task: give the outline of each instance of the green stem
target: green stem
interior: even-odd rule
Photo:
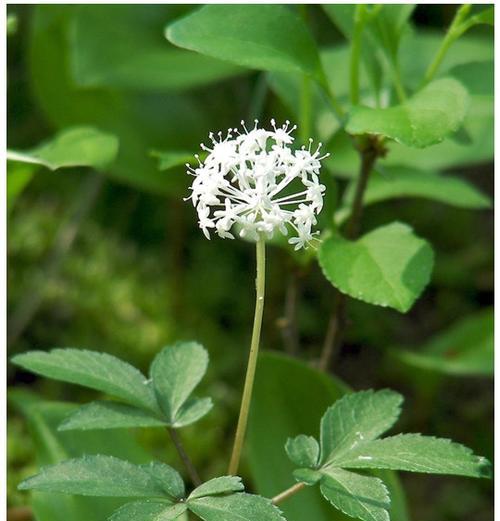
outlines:
[[[236,475],[238,470],[246,429],[251,400],[259,347],[264,305],[265,285],[265,241],[264,237],[260,236],[256,244],[256,302],[252,336],[249,356],[240,410],[233,448],[230,462],[228,470],[228,475]]]
[[[461,26],[463,21],[471,10],[471,4],[464,4],[458,9],[452,22],[436,54],[427,69],[421,86],[423,86],[430,82],[437,72],[449,48],[456,39],[464,32],[464,28]]]
[[[354,22],[354,29],[351,41],[350,66],[350,97],[352,105],[357,105],[359,102],[359,73],[362,39],[362,35],[365,23],[365,18],[364,14],[365,10],[365,6],[359,3],[356,7]]]
[[[187,454],[178,433],[174,428],[168,427],[167,430],[178,453],[180,458],[182,461],[194,486],[198,487],[201,483],[201,480],[191,460]]]
[[[272,498],[272,503],[276,505],[283,501],[287,499],[301,490],[306,487],[305,483],[299,482],[277,495]]]

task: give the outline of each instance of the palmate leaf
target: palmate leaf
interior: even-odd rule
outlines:
[[[42,468],[38,474],[25,480],[19,485],[19,489],[24,490],[31,489],[89,496],[128,497],[156,497],[172,501],[176,499],[178,494],[183,491],[183,483],[178,473],[166,465],[158,463],[147,465],[135,465],[127,461],[110,456],[97,455],[68,460],[57,464]]]
[[[141,408],[157,411],[158,409],[154,395],[144,376],[137,369],[125,362],[108,354],[80,349],[54,349],[48,352],[34,351],[28,353],[17,355],[12,358],[13,363],[33,372],[47,377],[92,388],[111,395]]]
[[[332,465],[348,468],[374,468],[438,474],[449,474],[473,477],[491,477],[490,463],[484,458],[476,456],[465,446],[455,443],[450,440],[424,436],[417,434],[401,434],[396,436],[360,443],[351,450],[331,459]]]
[[[389,521],[390,498],[387,488],[381,480],[375,477],[364,476],[341,469],[326,469],[322,471],[323,477],[320,484],[320,490],[324,497],[335,507],[350,516],[366,521]]]
[[[113,429],[120,428],[147,427],[164,427],[168,424],[163,420],[148,413],[138,408],[116,402],[96,401],[85,405],[79,408],[66,418],[59,428],[60,431],[79,430]]]
[[[170,425],[177,425],[189,423],[189,413],[186,409],[182,409],[185,404],[188,409],[192,407],[198,408],[193,412],[191,411],[191,419],[198,419],[202,413],[208,412],[210,402],[206,400],[202,403],[187,402],[190,395],[205,374],[208,363],[208,355],[205,349],[199,344],[195,342],[185,342],[166,347],[155,357],[150,370],[154,389],[158,402]],[[184,416],[185,422],[181,421]]]
[[[403,313],[408,311],[429,282],[433,263],[433,251],[427,241],[416,236],[410,227],[402,223],[395,222],[376,229],[355,241],[349,241],[338,235],[333,236],[323,241],[318,252],[318,260],[325,276],[338,290],[352,297],[374,305],[389,306]]]
[[[326,411],[321,420],[321,464],[326,464],[338,455],[351,450],[355,446],[365,440],[373,440],[391,428],[398,418],[401,412],[402,396],[395,392],[388,390],[381,390],[376,392],[369,390],[356,393],[348,394],[338,400]]]
[[[473,477],[491,477],[490,463],[484,458],[475,456],[471,450],[450,440],[423,436],[419,434],[402,434],[382,439],[376,439],[393,425],[400,413],[401,395],[385,389],[378,392],[364,391],[344,396],[326,411],[321,421],[321,463],[319,467],[296,469],[293,474],[297,481],[310,485],[319,483],[322,494],[329,502],[344,513],[365,521],[388,521],[391,510],[389,492],[376,471],[383,470],[399,470],[439,474],[449,474]],[[364,476],[344,469],[365,469],[376,473],[377,477]]]
[[[183,503],[170,504],[158,501],[138,501],[140,502],[129,503],[125,504],[110,517],[108,521],[171,521],[178,518],[187,511],[187,505]]]
[[[269,499],[254,495],[241,492],[225,496],[208,496],[187,501],[189,510],[205,521],[285,521],[279,509],[271,503]]]
[[[434,81],[400,105],[383,109],[363,107],[353,107],[346,126],[347,133],[356,134],[372,134],[385,136],[409,147],[422,148],[439,143],[449,134],[458,130],[464,120],[468,106],[469,97],[466,89],[457,80],[450,78],[442,78]]]
[[[76,127],[63,130],[50,140],[33,149],[26,151],[17,151],[13,150],[7,151],[7,160],[34,164],[43,166],[52,170],[67,167],[87,166],[101,170],[116,159],[119,143],[117,137],[111,134],[103,132],[91,127]]]
[[[251,68],[275,71],[304,73],[318,76],[322,75],[318,52],[314,41],[307,27],[298,15],[291,9],[282,5],[265,5],[237,4],[239,5],[207,5],[170,24],[166,29],[166,36],[169,41],[178,46],[239,65]]]

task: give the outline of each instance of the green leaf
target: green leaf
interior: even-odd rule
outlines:
[[[71,494],[90,496],[127,497],[161,497],[167,499],[166,484],[161,482],[154,474],[149,471],[150,466],[139,466],[111,456],[96,455],[73,459],[47,467],[43,467],[38,474],[23,481],[19,486],[20,490],[34,489]]]
[[[262,353],[259,357],[246,442],[247,451],[246,456],[251,477],[257,493],[270,498],[291,486],[292,476],[299,470],[288,458],[283,448],[288,437],[303,433],[316,436],[321,418],[326,409],[348,391],[347,386],[336,378],[318,371],[305,362],[279,353],[266,351]],[[308,487],[279,505],[288,521],[347,521],[347,517],[334,509],[323,499],[317,487]],[[391,485],[390,490],[393,500],[391,511],[392,521],[409,521],[406,512],[404,495],[399,486],[396,474],[385,471],[383,478],[386,483]],[[313,471],[300,468],[301,472],[308,471],[308,476],[294,476],[301,481],[315,481]]]
[[[390,521],[389,511],[390,506],[390,499],[388,491],[383,482],[379,478],[365,476],[339,469],[325,469],[323,479],[321,480],[320,489],[324,497],[335,507],[351,517],[357,518],[363,521]]]
[[[332,461],[332,465],[348,468],[377,468],[426,473],[459,475],[473,477],[491,477],[491,465],[485,458],[476,456],[465,446],[455,443],[450,440],[424,436],[417,434],[401,434],[396,436],[361,443],[349,451],[344,452]]]
[[[308,485],[313,485],[320,481],[322,477],[322,475],[320,471],[307,468],[301,468],[293,471],[293,475],[296,481],[304,483]]]
[[[339,236],[333,236],[327,239],[321,244],[318,254],[318,260],[325,276],[338,290],[352,297],[374,305],[391,307],[403,313],[409,310],[429,281],[433,265],[433,251],[428,243],[415,235],[410,227],[402,223],[395,222],[376,229],[365,235],[356,241],[349,241]]]
[[[459,64],[449,70],[449,75],[452,76],[462,83],[467,89],[470,94],[474,96],[494,96],[494,63],[492,59],[488,61],[476,61]]]
[[[151,366],[151,375],[153,386],[158,402],[170,425],[174,426],[178,420],[182,424],[182,411],[181,409],[206,372],[208,361],[208,355],[205,349],[199,344],[195,342],[185,342],[166,347],[156,356]],[[207,406],[199,408],[207,413]]]
[[[188,501],[206,496],[208,496],[238,492],[245,489],[240,477],[236,476],[224,476],[212,479],[195,488],[188,497]]]
[[[61,168],[81,166],[90,167],[101,170],[114,161],[118,152],[118,139],[114,135],[102,132],[92,127],[75,127],[60,132],[52,139],[31,150],[24,152],[12,150],[7,150],[7,160],[41,165],[52,170]]]
[[[164,463],[155,461],[153,461],[148,464],[140,466],[153,476],[160,483],[167,495],[175,500],[179,500],[184,498],[186,493],[185,490],[185,486],[181,476],[175,469]]]
[[[211,398],[207,397],[208,398],[189,398],[182,406],[177,413],[176,418],[172,426],[177,428],[189,425],[197,421],[207,414],[213,408],[213,403]]]
[[[10,390],[8,396],[10,406],[25,417],[29,432],[34,445],[37,466],[49,465],[85,454],[99,453],[111,455],[138,463],[144,463],[152,458],[127,431],[111,431],[61,432],[56,429],[66,416],[78,407],[74,404],[44,401],[29,392],[17,390]],[[88,521],[92,519],[104,520],[123,503],[122,499],[114,498],[59,495],[56,502],[50,493],[33,491],[30,501],[37,521]]]
[[[128,503],[124,505],[113,514],[108,521],[171,521],[177,518],[187,510],[187,505],[184,503],[170,504],[158,501],[140,501],[132,503]]]
[[[284,521],[279,509],[272,504],[270,500],[260,496],[243,493],[237,493],[225,496],[209,496],[188,501],[188,509],[206,521]]]
[[[493,376],[494,366],[494,317],[492,309],[486,309],[457,322],[450,328],[429,341],[417,351],[411,351],[401,348],[391,350],[391,354],[408,365],[419,368],[457,376],[481,375],[488,376]]]
[[[288,72],[301,72],[311,75],[321,76],[321,68],[315,43],[308,29],[299,16],[286,6],[262,4],[261,5],[240,4],[236,5],[207,5],[168,26],[166,30],[166,36],[173,44],[216,58],[228,61],[246,67],[266,70]]]
[[[377,109],[366,107],[353,107],[346,126],[347,133],[356,134],[371,134],[380,135],[393,139],[397,142],[411,147],[422,148],[439,143],[449,134],[457,130],[464,120],[468,106],[468,95],[466,89],[457,81],[451,78],[443,78],[432,82],[401,105],[382,109]]]
[[[384,167],[377,171],[373,172],[366,188],[362,204],[366,206],[390,199],[412,197],[425,198],[460,208],[475,209],[485,209],[491,207],[491,202],[489,197],[481,192],[468,182],[460,178],[449,175],[442,175],[437,172],[422,171],[406,167]],[[335,220],[338,225],[344,222],[350,214],[350,209],[354,198],[355,188],[354,182],[349,187],[345,194],[342,206],[335,214]]]
[[[157,16],[144,16],[142,6],[100,5],[79,5],[76,10],[71,29],[71,64],[73,76],[77,85],[84,88],[107,87],[145,91],[150,90],[156,91],[183,89],[197,87],[243,73],[242,69],[214,59],[177,49],[170,45],[162,38],[161,25],[165,20],[165,16],[160,16],[160,8],[165,14],[169,11],[179,11],[179,6],[160,6]]]
[[[104,172],[116,180],[139,189],[161,194],[186,192],[188,180],[186,175],[167,176],[158,171],[156,161],[148,155],[151,149],[194,149],[201,140],[192,129],[209,129],[209,121],[217,117],[220,109],[204,102],[199,96],[171,93],[167,96],[152,92],[148,93],[99,88],[83,89],[75,85],[71,67],[72,56],[71,33],[73,22],[80,6],[76,5],[39,4],[33,9],[28,38],[28,58],[30,86],[33,92],[33,100],[50,125],[60,129],[77,125],[91,125],[118,136],[120,144],[119,153],[115,161]],[[159,25],[157,34],[161,37],[161,28],[178,10],[172,11],[171,6],[153,5],[131,6],[136,13],[136,23],[149,27],[150,21],[156,19]],[[130,6],[115,6],[119,10]]]
[[[18,26],[18,19],[17,15],[9,13],[7,15],[7,36],[9,36],[13,35],[17,32]]]
[[[158,409],[154,395],[144,376],[137,369],[115,357],[104,353],[79,349],[54,349],[49,352],[34,351],[12,357],[13,363],[37,374],[47,377],[92,388],[124,400],[139,407],[155,411]]]
[[[314,467],[318,464],[319,454],[319,445],[315,438],[311,436],[307,436],[302,434],[294,438],[289,438],[285,445],[286,452],[291,461],[297,465],[303,467]]]
[[[388,390],[373,391],[369,390],[346,395],[329,407],[321,419],[321,462],[324,466],[338,455],[350,450],[358,444],[366,440],[371,440],[376,438],[392,427],[400,415],[403,398],[399,393]]]
[[[97,401],[84,405],[75,411],[60,425],[59,430],[63,431],[76,430],[114,429],[120,428],[147,427],[166,427],[166,422],[138,408],[116,402]]]

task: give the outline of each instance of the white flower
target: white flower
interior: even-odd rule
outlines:
[[[321,162],[328,154],[320,156],[321,142],[315,151],[311,152],[312,140],[308,140],[310,145],[294,151],[290,146],[294,139],[291,134],[297,127],[289,127],[289,121],[277,128],[274,120],[270,120],[273,130],[259,129],[257,119],[254,127],[249,132],[242,121],[243,132],[230,128],[224,138],[221,132],[209,135],[213,147],[202,144],[201,148],[208,154],[203,163],[196,154],[199,165],[195,168],[188,166],[188,173],[194,176],[190,198],[197,211],[200,226],[206,237],[210,238],[209,229],[213,228],[221,238],[234,238],[231,230],[235,225],[239,230],[239,236],[257,240],[260,234],[271,239],[276,231],[288,236],[289,227],[297,234],[287,241],[298,249],[306,247],[318,232],[310,231],[317,221],[316,216],[322,209],[325,186],[320,184],[319,177]]]

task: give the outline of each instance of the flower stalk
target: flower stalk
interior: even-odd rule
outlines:
[[[228,470],[228,475],[236,475],[238,470],[240,460],[246,431],[254,381],[259,349],[264,304],[265,288],[265,239],[261,234],[256,243],[256,299],[254,321],[248,362],[243,392],[239,416],[232,453]]]

